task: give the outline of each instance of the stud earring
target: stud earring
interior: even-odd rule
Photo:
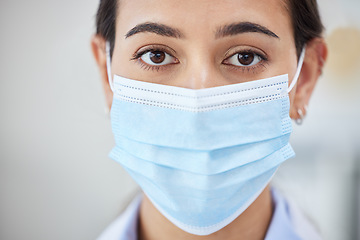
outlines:
[[[295,119],[295,123],[298,125],[302,125],[303,121],[303,120],[305,116],[302,110],[300,109],[298,109],[297,112],[299,116],[299,118]]]

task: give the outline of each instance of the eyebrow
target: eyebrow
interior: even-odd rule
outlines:
[[[183,38],[184,36],[181,31],[177,29],[163,24],[148,22],[140,24],[137,25],[128,32],[126,33],[125,38],[131,37],[132,36],[138,33],[150,32],[153,33],[163,36],[177,38]]]
[[[238,22],[240,23],[235,23],[219,27],[215,33],[215,37],[218,38],[236,35],[238,34],[255,32],[264,34],[274,38],[280,39],[275,33],[271,31],[267,28],[261,25],[249,22]],[[157,34],[163,36],[167,37],[180,38],[184,38],[184,34],[180,30],[163,24],[150,22],[139,24],[137,25],[125,34],[125,38],[128,38],[136,34],[148,32]]]
[[[215,34],[216,39],[217,38],[231,36],[243,33],[251,33],[249,32],[261,33],[275,38],[280,39],[275,33],[271,31],[267,28],[261,25],[249,22],[238,22],[240,23],[235,23],[219,27]]]

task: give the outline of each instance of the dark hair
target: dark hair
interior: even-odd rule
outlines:
[[[321,36],[324,28],[319,14],[318,5],[316,0],[284,0],[287,9],[291,17],[294,33],[295,45],[298,57],[299,57],[303,47],[305,44],[314,38]],[[119,0],[100,0],[100,3],[96,17],[96,33],[100,35],[110,42],[111,50],[111,56],[113,52],[115,39],[115,26],[118,4]]]
[[[321,37],[321,35],[324,29],[320,16],[317,1],[315,0],[284,0],[288,3],[286,5],[291,17],[293,28],[294,39],[298,57],[300,56],[303,46],[311,40],[317,37]]]
[[[111,57],[113,52],[115,41],[115,29],[117,12],[118,2],[120,0],[100,0],[100,2],[98,10],[96,16],[96,33],[101,36],[105,38],[106,40],[110,42],[110,47]]]

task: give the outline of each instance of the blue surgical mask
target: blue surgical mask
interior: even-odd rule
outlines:
[[[292,128],[291,120],[289,116],[289,99],[288,95],[298,78],[304,56],[303,50],[296,75],[288,89],[288,75],[283,75],[249,82],[196,90],[137,81],[115,75],[110,81],[114,95],[111,112],[111,122],[116,144],[109,156],[121,164],[140,186],[153,204],[169,221],[186,232],[197,235],[209,235],[223,228],[239,216],[247,207],[251,205],[269,183],[281,163],[295,155],[289,143],[289,139]],[[110,60],[108,56],[108,70],[111,77]]]

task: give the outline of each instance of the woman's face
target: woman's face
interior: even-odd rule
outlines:
[[[195,89],[206,88],[256,80],[288,73],[290,82],[295,74],[297,63],[297,59],[290,16],[283,0],[183,0],[179,1],[171,0],[121,0],[119,4],[119,10],[116,22],[116,33],[115,44],[112,62],[112,73],[128,78],[142,81]]]

